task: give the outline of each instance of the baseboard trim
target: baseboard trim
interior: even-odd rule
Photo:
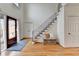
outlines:
[[[26,36],[25,36],[21,39],[32,39],[32,37]]]

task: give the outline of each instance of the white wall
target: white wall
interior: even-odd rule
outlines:
[[[48,29],[48,31],[51,35],[52,33],[52,37],[53,35],[56,39],[57,37],[57,20],[56,22],[49,26]]]
[[[48,17],[49,17],[56,12],[57,12],[57,4],[55,3],[28,3],[30,4],[25,4],[25,6],[26,10],[25,8],[26,13],[25,16],[26,14],[25,22],[30,22],[34,23],[31,25],[33,25],[33,29],[35,29],[39,27],[44,21],[48,19]],[[25,31],[23,32],[27,32],[24,34],[27,34],[29,30],[28,28],[28,31],[25,27],[27,26],[23,27],[25,28]],[[29,27],[30,26],[26,27],[29,28]],[[23,23],[25,24],[27,23]]]
[[[77,3],[72,3],[74,4],[71,3],[66,6],[65,7],[65,16],[79,16],[79,4]]]
[[[59,44],[63,46],[64,48],[64,7],[62,7],[60,12],[59,13],[57,17],[57,36]]]

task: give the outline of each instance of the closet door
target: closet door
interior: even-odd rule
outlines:
[[[7,48],[8,48],[12,46],[17,43],[17,20],[16,19],[9,16],[7,16],[7,23],[6,21],[7,29],[6,33],[7,31],[6,35],[7,33]]]
[[[67,22],[67,41],[66,39],[67,43],[66,45],[69,47],[79,47],[79,17],[77,16],[78,17],[74,16],[72,17],[68,17]]]

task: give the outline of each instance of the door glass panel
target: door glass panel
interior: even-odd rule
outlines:
[[[15,37],[15,21],[14,20],[10,20],[9,23],[9,39],[11,39]]]

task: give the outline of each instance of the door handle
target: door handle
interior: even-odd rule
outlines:
[[[68,33],[69,36],[71,33]]]

